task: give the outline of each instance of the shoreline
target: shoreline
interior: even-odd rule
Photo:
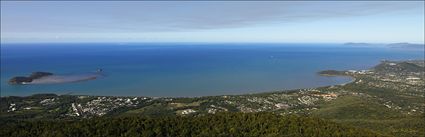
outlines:
[[[354,77],[350,75],[345,74],[346,71],[339,71],[339,73],[344,72],[344,74],[331,74],[323,73],[322,75],[322,72],[325,72],[323,71],[319,71],[321,72],[318,72],[320,76],[331,77],[346,77],[351,78],[351,80],[347,82],[339,84],[334,85],[330,85],[330,86],[334,86],[338,85],[342,86],[355,82],[357,79]],[[328,70],[324,70],[326,71],[330,71]],[[321,88],[319,87],[318,87],[316,88]]]
[[[353,77],[348,76],[351,78],[352,78],[352,80],[348,82],[341,84],[338,85],[342,86],[355,82],[357,79]]]
[[[319,76],[330,77],[347,77],[352,79],[350,81],[339,84],[335,84],[322,86],[314,87],[299,88],[289,89],[278,89],[270,91],[261,91],[249,93],[235,94],[228,94],[214,95],[194,96],[186,96],[188,97],[181,96],[175,97],[159,96],[161,97],[155,96],[127,96],[107,95],[93,95],[81,94],[77,94],[73,95],[68,93],[61,94],[53,93],[39,93],[23,96],[0,96],[0,98],[15,97],[30,97],[36,95],[55,95],[60,96],[64,95],[77,96],[83,96],[102,97],[139,97],[158,98],[193,98],[212,97],[231,96],[242,96],[249,95],[264,94],[280,92],[289,92],[293,91],[298,92],[304,89],[318,88],[322,88],[332,86],[342,86],[355,82],[357,79],[349,75],[343,75],[325,74],[318,74]]]

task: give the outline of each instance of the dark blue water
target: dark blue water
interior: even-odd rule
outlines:
[[[377,64],[382,59],[398,60],[413,59],[422,59],[424,55],[423,51],[407,50],[384,48],[350,47],[334,44],[217,44],[173,43],[162,44],[141,43],[137,44],[1,44],[1,96],[20,95],[29,95],[37,93],[43,93],[99,95],[144,96],[195,96],[250,93],[285,89],[306,88],[345,83],[352,79],[345,77],[325,77],[317,75],[317,71],[331,69],[343,70],[350,69],[367,69]],[[61,75],[85,74],[93,72],[102,67],[105,76],[94,80],[79,82],[56,84],[22,85],[9,85],[7,81],[14,76],[25,76],[35,71],[46,71]]]

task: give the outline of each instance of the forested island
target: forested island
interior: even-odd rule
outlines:
[[[36,79],[40,79],[40,78],[53,75],[53,73],[47,72],[34,72],[29,76],[28,77],[22,76],[18,76],[14,77],[9,80],[9,84],[27,84],[31,82]]]
[[[425,136],[424,98],[425,88],[424,71],[425,65],[424,60],[411,60],[409,61],[383,61],[376,66],[367,70],[328,70],[317,73],[321,75],[332,76],[348,76],[354,79],[351,83],[346,84],[314,88],[280,91],[252,94],[212,96],[185,98],[122,96],[97,96],[75,95],[38,94],[25,97],[10,96],[1,98],[0,111],[0,136],[391,136],[404,137]]]

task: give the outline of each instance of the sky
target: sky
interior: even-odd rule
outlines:
[[[424,1],[377,1],[373,2],[367,1],[344,1],[340,2],[332,1],[303,1],[299,2],[291,1],[270,1],[266,2],[254,1],[235,1],[231,2],[219,1],[205,1],[201,2],[189,1],[127,1],[123,2],[113,1],[41,1],[37,2],[21,1],[1,1],[1,43],[63,42],[249,42],[318,43],[337,43],[354,42],[387,43],[399,42],[424,43]]]

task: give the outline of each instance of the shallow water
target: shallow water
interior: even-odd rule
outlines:
[[[86,74],[81,74],[63,75],[56,75],[58,74],[46,76],[37,79],[25,84],[62,84],[76,82],[81,82],[90,80],[94,80],[100,78],[102,75],[98,73],[90,73]]]
[[[1,96],[18,95],[30,95],[36,93],[43,93],[99,95],[142,96],[196,96],[251,93],[287,89],[304,88],[338,84],[348,82],[352,78],[342,77],[325,77],[317,75],[318,71],[330,69],[344,70],[349,69],[367,69],[374,66],[382,59],[399,60],[424,58],[423,51],[407,50],[384,48],[352,47],[335,44],[222,44],[170,43],[162,44],[144,43],[122,44],[110,44],[100,43],[96,44],[1,44]],[[42,71],[51,72],[59,75],[91,73],[102,67],[104,76],[95,80],[72,82],[57,84],[7,85],[7,80],[14,76],[25,76],[35,71]],[[44,79],[51,82],[62,78],[60,76],[53,79]]]

